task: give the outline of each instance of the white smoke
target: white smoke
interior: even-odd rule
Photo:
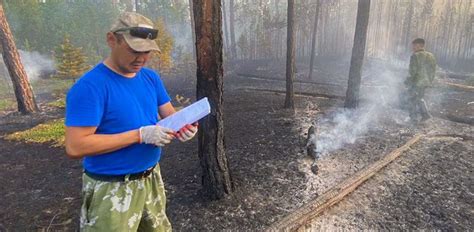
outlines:
[[[347,144],[352,144],[371,130],[380,126],[380,119],[383,117],[388,117],[396,123],[404,123],[407,119],[407,114],[403,111],[399,109],[400,101],[400,96],[403,90],[403,82],[407,75],[406,68],[402,69],[404,62],[386,62],[372,61],[367,63],[363,73],[361,92],[361,102],[359,108],[355,109],[337,109],[333,112],[324,116],[316,121],[316,127],[320,130],[316,137],[317,152],[324,155],[341,148]]]
[[[30,81],[31,82],[32,82],[38,79],[42,73],[49,73],[55,70],[54,61],[48,57],[39,53],[40,52],[34,51],[30,52],[21,50],[19,50],[22,62],[25,68],[25,70]]]
[[[48,57],[39,53],[40,52],[34,51],[30,52],[22,50],[19,50],[21,61],[25,69],[28,78],[30,82],[34,82],[44,73],[50,73],[55,70],[54,61]],[[2,65],[4,70],[7,70],[3,61],[3,57],[0,55],[1,62],[0,65]],[[8,71],[6,74],[8,75]]]

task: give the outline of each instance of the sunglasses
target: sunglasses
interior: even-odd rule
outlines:
[[[158,34],[158,30],[156,29],[141,27],[127,27],[129,28],[124,28],[114,31],[114,33],[122,31],[128,31],[131,36],[140,38],[145,39],[149,39],[153,40],[157,38]]]

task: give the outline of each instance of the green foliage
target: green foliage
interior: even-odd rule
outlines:
[[[158,17],[162,19],[168,25],[178,24],[183,23],[189,23],[189,9],[188,0],[182,1],[163,1],[145,0],[141,0],[137,12],[146,16],[155,21]]]
[[[43,54],[52,54],[60,43],[64,41],[64,35],[68,34],[76,47],[82,47],[82,52],[87,56],[89,64],[94,64],[104,59],[109,53],[109,49],[105,40],[105,36],[113,22],[121,12],[131,8],[130,1],[113,1],[79,0],[68,1],[62,0],[4,0],[4,8],[18,48],[24,50],[38,51]],[[163,53],[160,59],[156,59],[155,67],[159,67],[165,71],[169,70],[173,65],[172,53],[171,48],[176,44],[170,32],[182,35],[190,33],[189,26],[190,22],[188,0],[174,1],[162,1],[140,0],[137,12],[142,14],[159,23],[162,28],[166,24],[171,30],[161,30],[161,36],[165,32],[169,37],[162,37],[160,42]],[[180,40],[188,42],[189,40],[180,36]]]
[[[51,143],[55,146],[63,146],[65,139],[64,135],[65,135],[64,119],[58,119],[42,124],[40,124],[30,129],[24,131],[18,132],[13,133],[6,136],[6,139],[11,140],[22,141],[34,143]]]
[[[77,46],[85,48],[84,53],[94,57],[105,57],[108,52],[108,48],[105,42],[105,34],[109,29],[112,22],[119,14],[119,9],[116,8],[111,1],[79,0],[72,1],[56,0],[46,0],[42,1],[34,0],[4,0],[5,11],[16,41],[17,45],[20,49],[31,49],[45,54],[49,54],[54,50],[56,46],[62,42],[64,34],[68,34],[78,42]]]
[[[174,39],[167,29],[164,23],[163,19],[160,19],[155,22],[155,26],[159,31],[158,37],[155,41],[159,47],[161,51],[160,53],[154,54],[150,62],[150,67],[158,70],[162,73],[168,73],[173,67],[173,59],[172,55],[174,43]]]
[[[59,46],[55,55],[56,60],[57,72],[55,77],[64,79],[71,78],[75,79],[79,77],[86,71],[91,67],[87,63],[87,58],[82,52],[82,48],[75,47],[70,41],[69,36],[65,36],[63,43]]]

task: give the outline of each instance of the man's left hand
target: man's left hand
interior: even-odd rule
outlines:
[[[193,138],[196,134],[198,130],[198,123],[195,123],[191,125],[189,124],[180,129],[176,134],[176,136],[180,141],[185,142]]]

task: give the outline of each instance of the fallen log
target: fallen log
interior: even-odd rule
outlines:
[[[266,231],[296,231],[301,227],[307,224],[307,222],[313,219],[327,209],[340,201],[363,183],[374,175],[384,167],[400,156],[413,145],[417,143],[424,135],[422,134],[417,134],[402,146],[394,150],[379,160],[361,170],[315,199],[306,204],[285,217],[281,220],[271,225]]]
[[[258,75],[254,74],[246,73],[241,73],[237,72],[236,75],[243,77],[245,77],[263,80],[274,81],[284,82],[287,80],[283,79],[275,78]],[[340,84],[336,83],[328,83],[312,81],[298,80],[294,80],[295,83],[309,84],[324,85],[336,87],[344,87],[345,89],[345,84],[341,83]]]
[[[447,133],[443,134],[438,134],[430,135],[429,138],[441,138],[445,137],[450,138],[459,138],[463,140],[464,141],[470,141],[474,140],[474,136],[467,135],[461,134],[450,133]]]
[[[458,84],[445,81],[440,81],[440,83],[441,83],[449,87],[450,87],[461,90],[468,91],[474,91],[474,86],[468,85]]]
[[[335,99],[343,100],[346,98],[342,96],[328,94],[320,93],[311,93],[307,92],[295,91],[295,96],[301,96],[318,97],[322,98]],[[251,88],[245,87],[247,88],[238,88],[238,90],[251,91],[266,92],[278,94],[284,94],[287,92],[283,90],[268,89],[260,88]]]

